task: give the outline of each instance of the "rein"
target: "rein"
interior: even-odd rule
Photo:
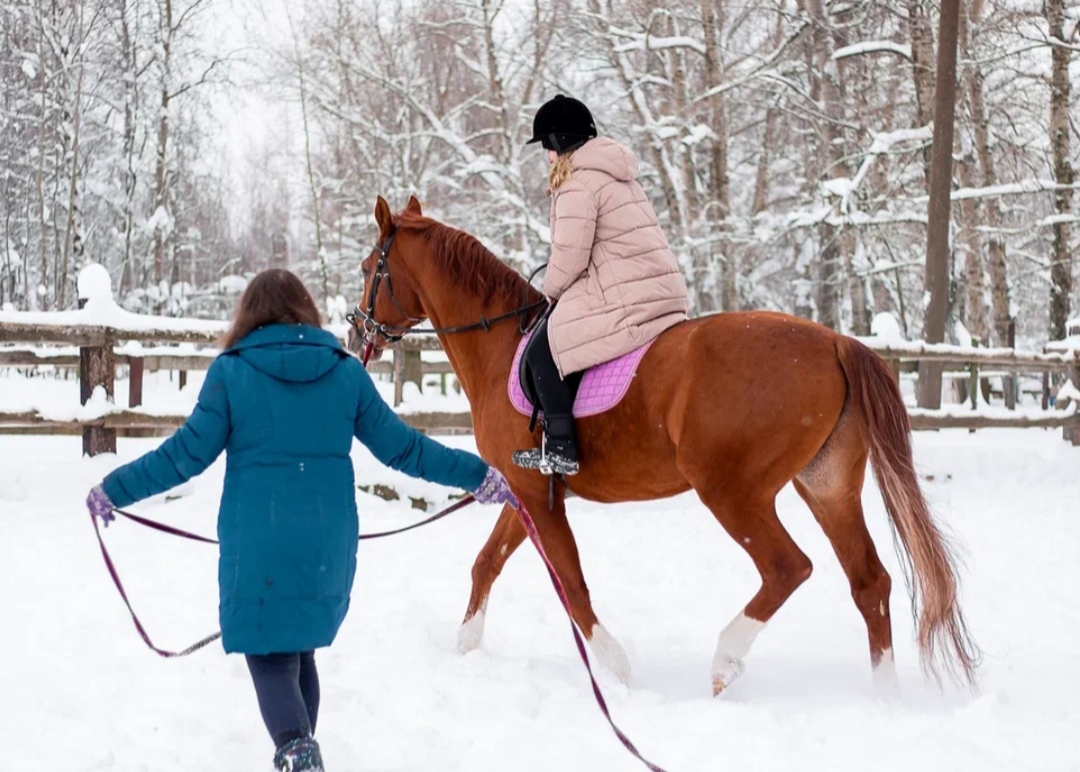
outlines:
[[[602,713],[623,746],[652,772],[666,772],[662,768],[645,759],[625,733],[615,724],[592,669],[584,641],[572,614],[567,592],[543,546],[534,521],[522,504],[517,511],[525,529],[547,569],[550,579],[568,617],[578,653],[586,669],[595,699]],[[131,616],[137,630],[148,647],[160,656],[168,658],[187,656],[205,647],[222,636],[220,632],[215,632],[179,652],[164,650],[154,645],[132,607],[116,569],[102,538],[97,518],[91,516],[97,539],[109,573]],[[408,526],[392,530],[359,535],[359,541],[386,537],[412,530],[439,520],[475,502],[475,497],[470,494],[431,517]],[[115,513],[140,525],[171,535],[203,543],[218,544],[217,540],[192,533],[115,508]]]
[[[527,287],[522,305],[512,310],[489,319],[481,314],[478,322],[450,327],[417,329],[413,326],[382,323],[375,320],[375,306],[380,285],[385,280],[391,302],[405,320],[417,324],[425,320],[405,312],[395,295],[389,270],[388,260],[393,242],[397,232],[396,227],[382,244],[378,244],[373,248],[380,254],[372,275],[372,286],[366,311],[361,306],[362,299],[354,307],[354,311],[345,316],[346,321],[364,337],[365,348],[362,360],[365,367],[370,359],[376,340],[380,335],[387,344],[397,343],[409,334],[447,335],[478,330],[489,332],[493,325],[509,319],[523,317],[531,311],[549,305],[546,299],[527,304]],[[530,285],[532,279],[546,264],[534,270],[527,281]],[[524,334],[526,325],[519,323],[519,330]]]

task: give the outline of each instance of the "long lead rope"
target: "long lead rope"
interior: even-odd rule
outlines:
[[[578,652],[587,672],[595,699],[602,713],[623,746],[652,772],[666,772],[662,768],[644,758],[626,734],[615,724],[593,671],[582,635],[573,618],[567,593],[543,546],[535,522],[522,504],[518,512],[525,529],[542,560],[570,622],[571,629]],[[132,607],[117,571],[102,538],[97,518],[91,516],[99,545],[109,573],[127,608],[142,639],[151,650],[163,657],[170,658],[190,655],[221,637],[221,632],[215,632],[179,652],[168,651],[154,645]],[[202,536],[115,508],[115,513],[140,525],[171,535],[203,543],[218,544],[217,540]],[[392,530],[360,535],[359,540],[375,539],[402,533],[432,523],[453,513],[474,502],[476,497],[470,494],[431,517],[408,526]]]

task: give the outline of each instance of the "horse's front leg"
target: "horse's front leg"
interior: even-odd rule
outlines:
[[[548,510],[548,487],[545,479],[543,484],[519,491],[524,505],[532,516],[542,545],[565,591],[573,620],[584,633],[597,660],[625,684],[630,680],[630,661],[624,650],[599,621],[594,611],[581,567],[576,542],[566,517],[564,495],[556,494],[554,509]],[[473,572],[473,593],[470,603],[471,620],[468,614],[459,637],[459,643],[468,637],[466,633],[471,624],[482,632],[484,611],[491,586],[510,553],[521,543],[526,535],[517,513],[506,506],[490,538],[478,557]],[[473,647],[479,643],[479,634],[473,634]]]
[[[472,589],[466,613],[458,635],[458,649],[462,654],[478,647],[483,637],[486,606],[491,589],[507,560],[527,536],[516,511],[505,505],[490,536],[475,560],[472,570]]]

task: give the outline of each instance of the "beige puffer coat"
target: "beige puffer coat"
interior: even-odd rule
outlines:
[[[553,191],[551,205],[551,254],[543,287],[546,296],[558,302],[548,322],[549,340],[557,367],[562,377],[627,354],[688,317],[688,289],[646,194],[636,179],[638,166],[631,150],[610,138],[597,137],[576,150],[571,157],[572,177]]]

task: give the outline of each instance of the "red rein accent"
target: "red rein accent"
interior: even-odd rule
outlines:
[[[535,523],[523,504],[518,512],[528,535],[544,563],[556,592],[568,616],[577,649],[588,674],[596,701],[601,711],[619,740],[627,750],[653,772],[666,772],[662,768],[645,759],[622,730],[615,724],[592,669],[584,642],[577,626],[573,619],[566,591],[542,545]],[[172,652],[158,648],[153,644],[132,607],[114,565],[102,539],[97,519],[91,516],[100,548],[108,570],[132,618],[138,632],[148,647],[156,653],[166,658],[186,656],[206,646],[221,636],[220,632],[215,633],[179,652]],[[216,544],[216,540],[201,536],[117,509],[116,513],[139,524],[167,534],[205,543]],[[379,538],[404,532],[433,522],[463,508],[476,499],[470,494],[432,517],[409,526],[389,531],[360,535],[359,540]],[[365,356],[370,355],[370,344]]]

